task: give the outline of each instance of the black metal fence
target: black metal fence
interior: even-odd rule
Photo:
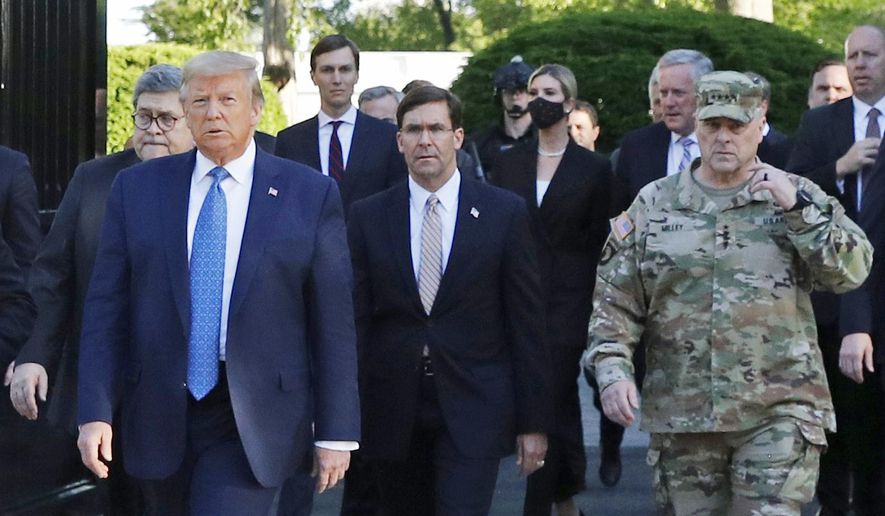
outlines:
[[[56,209],[76,164],[92,157],[104,147],[105,120],[95,114],[104,112],[106,82],[106,51],[105,34],[106,0],[0,0],[0,143],[26,153],[31,161],[42,209]]]

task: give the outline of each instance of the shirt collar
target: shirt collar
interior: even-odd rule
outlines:
[[[688,168],[678,174],[677,197],[673,208],[684,209],[701,213],[710,214],[720,211],[718,207],[704,192],[692,176],[696,169]],[[731,203],[722,210],[744,206],[752,202],[773,202],[773,197],[769,191],[763,189],[753,193],[749,192],[753,181],[749,181],[735,196]]]
[[[762,130],[762,134],[764,138],[766,136],[770,133],[771,129],[771,128],[770,124],[766,121],[763,126]]]
[[[408,177],[408,183],[410,195],[410,201],[414,207],[422,212],[427,200],[432,193],[435,193],[441,206],[445,212],[449,213],[455,208],[458,198],[460,187],[461,178],[459,170],[456,168],[453,174],[446,183],[439,188],[436,192],[429,192],[417,183],[411,176]]]
[[[671,146],[677,145],[677,143],[683,136],[671,131]],[[697,145],[697,140],[695,132],[693,132],[686,136],[695,144]]]
[[[855,113],[865,120],[868,118],[869,111],[874,107],[878,109],[881,114],[885,114],[885,97],[880,98],[874,105],[870,105],[864,102],[855,96],[852,96],[853,108]]]
[[[244,184],[253,174],[256,155],[256,146],[253,138],[245,152],[240,156],[224,165],[223,168],[228,171],[231,177],[239,183]],[[197,150],[196,157],[196,162],[193,177],[193,184],[197,183],[203,179],[211,170],[219,166],[207,157],[199,150]]]
[[[338,120],[350,125],[355,125],[357,114],[357,110],[352,104],[347,111],[339,118],[335,119],[328,115],[321,109],[318,114],[318,123],[320,128],[324,127],[330,123],[330,122]]]

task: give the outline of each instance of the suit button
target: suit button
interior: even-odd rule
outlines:
[[[182,386],[183,389],[187,389],[188,386],[186,382],[184,382],[183,381]]]
[[[427,327],[432,328],[434,326],[434,322],[432,320],[428,320],[427,323]]]

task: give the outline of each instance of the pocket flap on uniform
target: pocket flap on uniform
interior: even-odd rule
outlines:
[[[823,428],[817,425],[802,421],[798,421],[798,426],[804,438],[810,443],[821,446],[827,446],[827,442],[825,432]]]

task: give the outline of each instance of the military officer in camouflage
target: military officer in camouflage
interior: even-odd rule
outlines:
[[[599,265],[588,351],[583,362],[595,375],[602,391],[603,409],[610,419],[629,427],[639,406],[630,357],[641,337],[647,345],[647,370],[643,394],[641,429],[652,433],[648,461],[653,467],[656,500],[663,515],[796,515],[814,493],[819,455],[826,445],[824,429],[833,430],[835,421],[816,335],[809,293],[814,287],[842,293],[861,285],[869,271],[873,251],[863,232],[845,216],[842,206],[812,182],[760,162],[755,156],[762,134],[761,90],[745,75],[735,72],[712,72],[697,81],[697,134],[702,157],[691,168],[643,187],[627,212],[615,219]]]

